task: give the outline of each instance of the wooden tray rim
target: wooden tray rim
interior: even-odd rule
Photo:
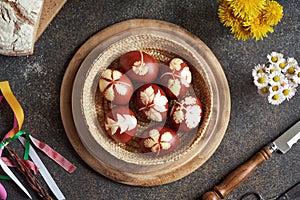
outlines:
[[[217,80],[221,86],[218,92],[222,97],[223,109],[219,117],[222,118],[222,123],[218,123],[214,131],[218,132],[217,137],[213,138],[215,145],[208,151],[204,157],[200,155],[195,157],[188,162],[181,166],[167,170],[157,172],[141,173],[137,174],[125,172],[113,169],[100,161],[94,159],[92,155],[86,150],[79,137],[76,130],[72,115],[71,104],[71,98],[73,82],[78,69],[85,58],[100,42],[104,41],[113,34],[135,28],[148,26],[151,27],[167,27],[179,31],[192,37],[202,46],[206,48],[206,51],[210,52],[209,48],[198,38],[179,26],[165,21],[145,19],[132,19],[115,24],[97,33],[84,43],[75,54],[69,64],[62,82],[60,104],[62,120],[68,138],[74,148],[80,157],[90,166],[99,173],[111,179],[121,183],[132,185],[140,185],[151,186],[164,184],[175,181],[191,173],[200,167],[215,151],[219,145],[225,133],[229,121],[230,111],[230,96],[228,84],[222,68],[215,56],[213,54],[208,60],[217,64],[217,66],[212,69],[218,75]]]

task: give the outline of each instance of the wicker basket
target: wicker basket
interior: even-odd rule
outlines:
[[[88,133],[92,136],[96,143],[116,158],[128,163],[147,166],[152,165],[159,165],[165,163],[172,162],[179,159],[192,149],[200,142],[203,135],[204,134],[212,112],[212,95],[210,83],[202,63],[197,57],[195,53],[181,43],[170,38],[154,32],[153,33],[137,34],[126,37],[113,43],[105,48],[97,57],[87,71],[82,92],[82,112],[88,129]],[[139,152],[138,143],[134,140],[126,144],[117,143],[106,134],[104,126],[105,114],[111,106],[104,98],[99,90],[98,85],[101,73],[108,68],[113,68],[118,69],[118,60],[121,55],[131,50],[141,50],[153,56],[159,62],[164,63],[175,57],[179,57],[185,60],[190,66],[192,74],[192,89],[203,104],[203,115],[198,129],[194,132],[184,134],[179,132],[180,143],[175,152],[162,156],[154,156]],[[138,133],[149,127],[149,124],[140,122],[138,126]],[[92,152],[96,151],[97,147],[93,146]],[[86,134],[80,137],[85,141]]]

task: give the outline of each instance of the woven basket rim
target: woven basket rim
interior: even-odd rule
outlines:
[[[195,139],[187,146],[167,155],[155,157],[144,154],[131,152],[118,145],[101,130],[96,119],[96,112],[94,112],[93,107],[95,92],[95,88],[99,79],[101,72],[111,63],[123,53],[133,50],[144,50],[155,49],[159,51],[162,46],[175,46],[175,49],[183,49],[192,56],[194,54],[179,43],[169,38],[166,38],[159,35],[151,34],[139,34],[125,38],[114,43],[108,47],[102,52],[100,53],[91,66],[87,74],[86,80],[84,81],[82,105],[83,113],[85,119],[90,133],[97,143],[100,146],[118,159],[122,160],[126,162],[141,165],[154,165],[176,161],[196,146],[201,140],[203,133],[198,133]],[[202,131],[205,132],[205,129],[211,115],[212,97],[211,91],[209,106],[206,110],[207,114],[205,124]],[[196,70],[200,70],[202,78],[204,78],[207,82],[207,86],[210,90],[210,84],[204,69],[197,68]],[[134,41],[134,46],[130,46],[129,49],[127,45],[132,43]],[[169,51],[165,49],[161,49],[164,51]],[[85,135],[81,137],[84,140]],[[88,144],[84,145],[89,148]],[[140,44],[139,41],[143,41]],[[89,150],[93,151],[95,150],[91,149]],[[179,55],[181,57],[185,58]]]

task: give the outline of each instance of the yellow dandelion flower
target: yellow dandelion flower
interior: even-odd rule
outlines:
[[[227,0],[229,1],[231,6],[233,9],[235,15],[240,17],[246,20],[248,20],[257,16],[258,16],[265,7],[265,0]]]
[[[246,40],[250,38],[251,37],[251,33],[249,29],[246,29],[243,25],[243,21],[236,21],[231,28],[231,32],[234,36],[236,38],[239,40]]]
[[[267,37],[267,33],[269,32],[271,33],[275,30],[261,17],[256,17],[258,18],[254,18],[250,21],[245,21],[243,25],[247,27],[251,33],[252,37],[256,39],[257,40],[264,38],[262,37]]]
[[[263,39],[263,37],[267,37],[267,33],[270,32],[270,33],[274,32],[273,26],[279,23],[283,15],[283,7],[278,3],[274,0],[217,0],[220,4],[218,11],[218,16],[221,22],[225,27],[231,27],[231,32],[237,39],[242,40],[246,40],[252,37],[256,39],[256,40]]]
[[[224,3],[220,5],[218,9],[218,16],[222,24],[223,22],[224,26],[229,27],[233,26],[233,23],[238,19],[234,16],[233,11],[229,4],[225,3]]]
[[[263,15],[268,24],[272,26],[277,25],[279,23],[283,16],[283,7],[276,1],[267,1],[266,4],[265,9],[263,11]]]

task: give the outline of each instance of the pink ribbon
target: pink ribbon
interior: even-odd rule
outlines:
[[[53,160],[68,172],[71,173],[77,168],[70,162],[60,154],[53,149],[51,147],[35,138],[31,136],[30,135],[30,139],[35,146],[42,151],[50,158]]]

